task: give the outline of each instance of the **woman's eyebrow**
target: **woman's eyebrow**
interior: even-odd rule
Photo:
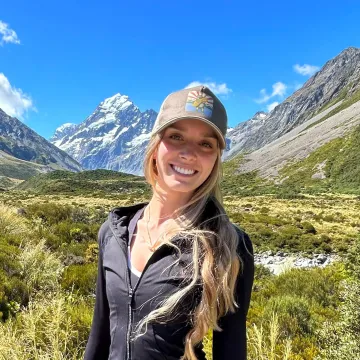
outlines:
[[[186,129],[183,128],[175,125],[170,125],[169,127],[168,125],[168,129],[172,129],[184,132],[186,132]],[[211,133],[212,134],[206,133],[204,133],[203,135],[202,133],[202,137],[207,138],[218,139],[216,135]]]

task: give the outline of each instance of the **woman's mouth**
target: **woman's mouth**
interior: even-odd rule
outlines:
[[[177,173],[187,176],[191,176],[198,172],[198,171],[191,169],[187,169],[171,164],[170,163],[171,168]]]

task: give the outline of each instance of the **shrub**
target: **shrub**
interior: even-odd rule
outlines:
[[[321,351],[317,359],[332,360],[336,360],[340,359],[345,360],[352,360],[360,358],[360,344],[359,340],[360,322],[360,281],[357,280],[353,281],[346,281],[342,295],[343,301],[339,309],[337,322],[327,321],[324,325],[318,332],[318,341],[321,347]]]
[[[307,222],[303,222],[302,224],[301,222],[301,226],[305,233],[310,234],[316,234],[317,232],[315,228],[311,223]]]
[[[302,335],[308,334],[311,332],[310,325],[310,304],[307,300],[299,296],[285,295],[270,298],[265,306],[263,318],[266,321],[270,322],[274,312],[278,317],[279,325],[284,335],[287,337],[301,334]]]
[[[95,290],[96,279],[97,273],[97,265],[93,263],[90,263],[82,265],[71,265],[65,269],[61,283],[62,287],[66,290],[70,290],[75,289],[80,295],[86,295],[93,294]]]
[[[49,225],[53,225],[65,220],[68,220],[71,216],[72,210],[71,206],[67,205],[59,205],[55,203],[47,203],[39,204],[41,203],[36,203],[27,206],[26,211],[28,217],[32,219],[34,218],[38,218],[42,219],[45,223]]]
[[[98,244],[96,243],[92,243],[94,244],[90,244],[86,250],[85,254],[85,258],[86,262],[90,263],[93,262],[97,262],[99,250]]]

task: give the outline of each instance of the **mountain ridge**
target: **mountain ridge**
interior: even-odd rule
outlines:
[[[19,120],[6,114],[1,108],[0,111],[0,176],[4,176],[10,179],[13,178],[24,180],[38,173],[48,172],[58,169],[63,169],[76,172],[82,170],[81,165],[74,160],[65,152],[55,146]]]

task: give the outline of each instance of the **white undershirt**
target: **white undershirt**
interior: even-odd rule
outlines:
[[[134,267],[131,262],[131,258],[130,245],[128,247],[128,259],[127,257],[128,266],[130,270],[135,276],[140,277],[142,273],[143,272],[141,272]]]

